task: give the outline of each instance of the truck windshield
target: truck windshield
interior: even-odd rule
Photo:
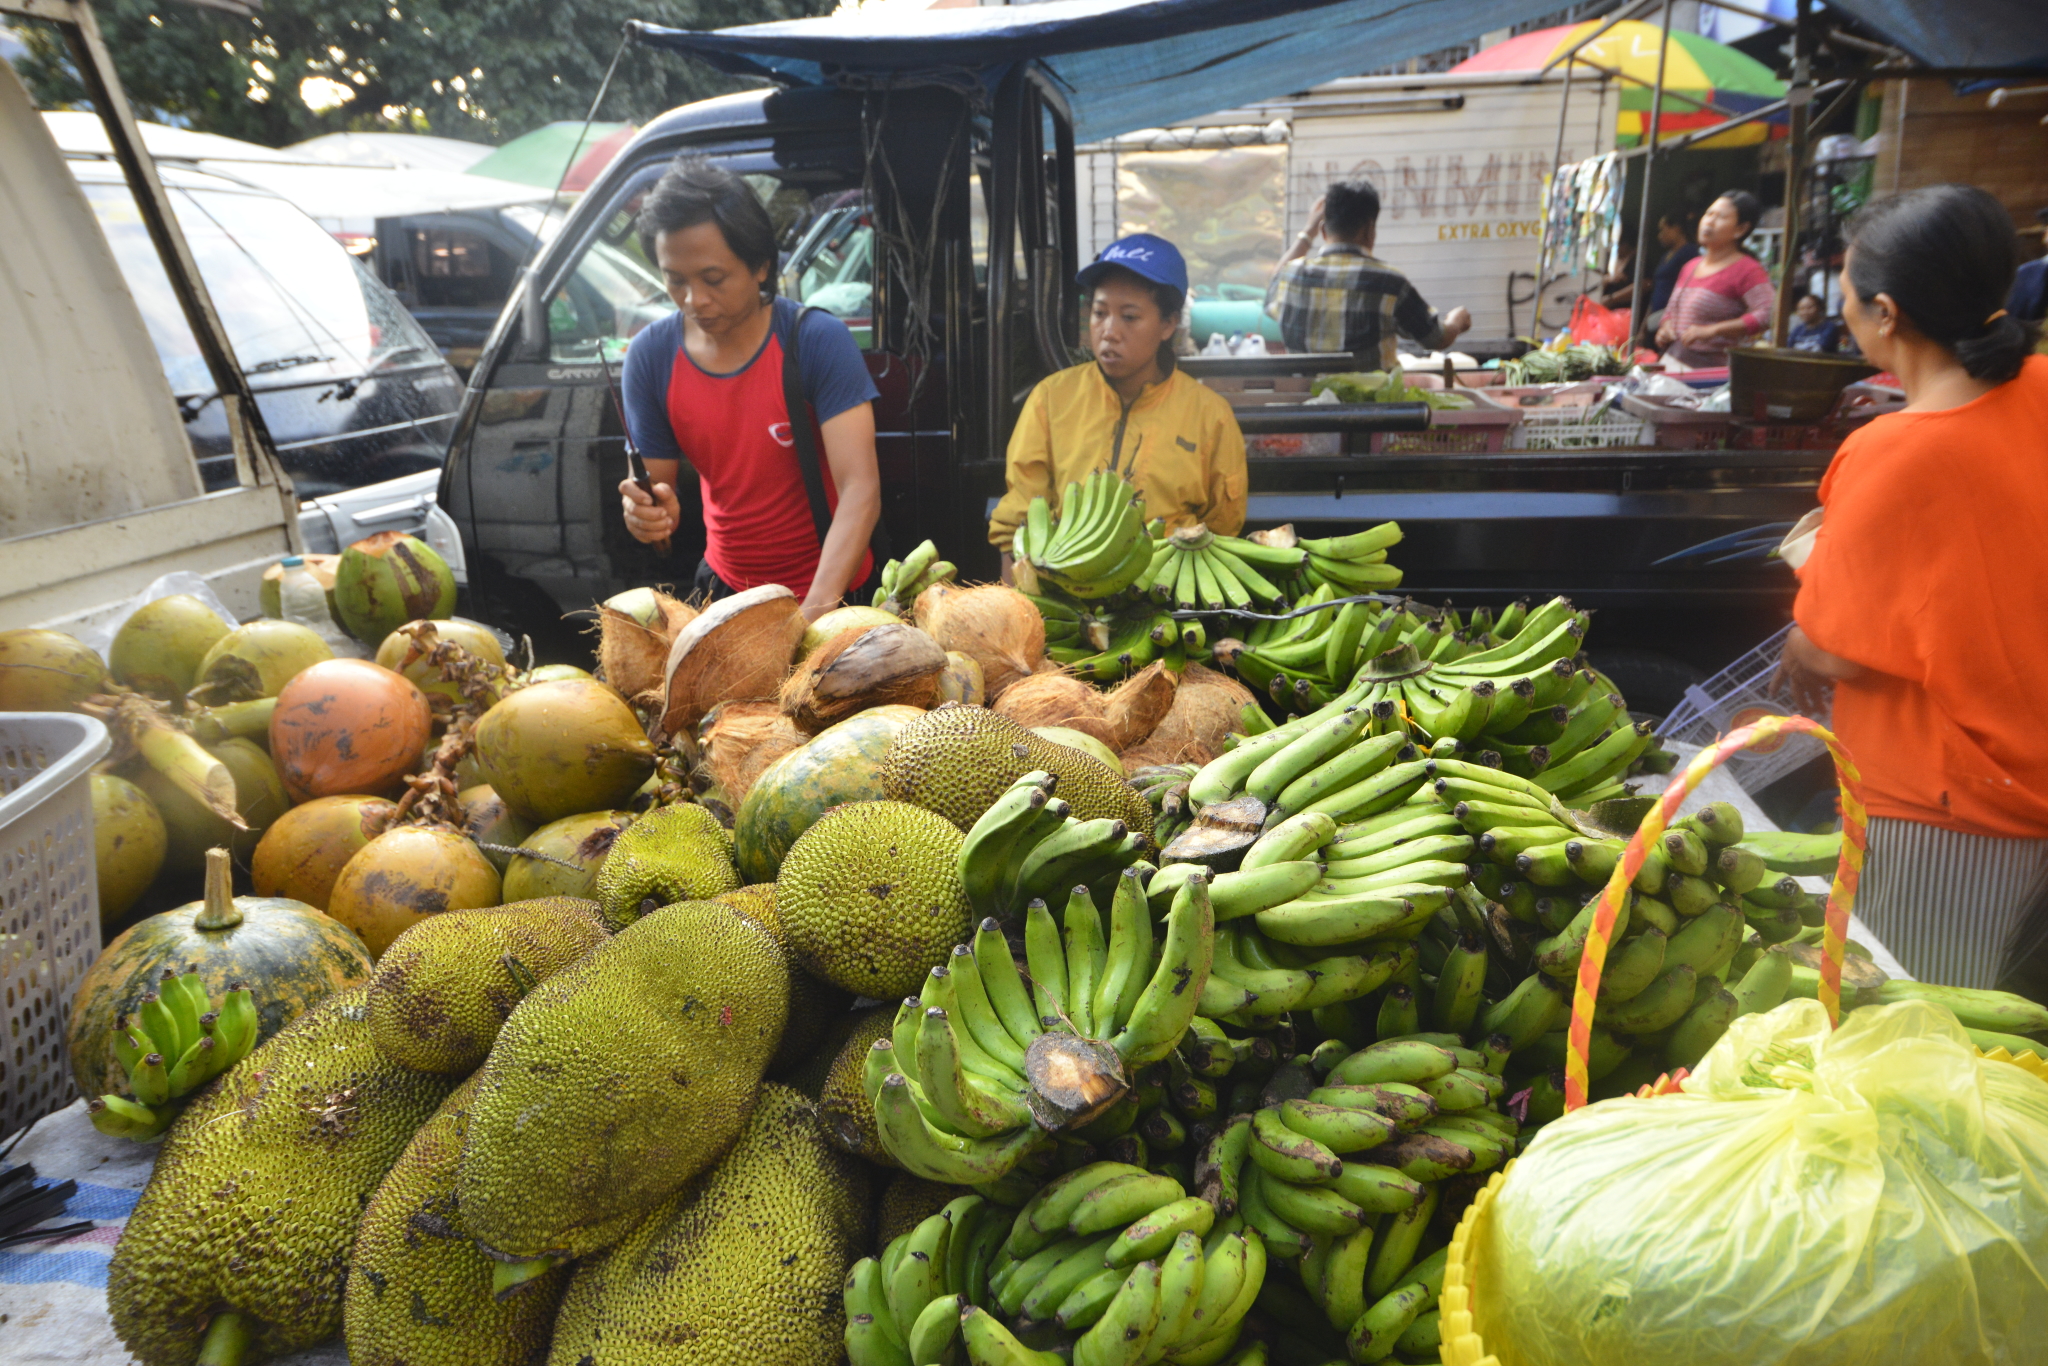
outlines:
[[[173,185],[169,192],[181,227],[242,366],[260,391],[269,379],[294,384],[358,376],[380,367],[438,358],[433,344],[391,293],[302,211],[275,196]],[[81,185],[99,220],[127,284],[145,320],[174,392],[185,398],[212,392],[212,381],[126,184],[90,181]]]

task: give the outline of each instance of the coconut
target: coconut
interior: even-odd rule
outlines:
[[[502,893],[507,903],[557,896],[594,900],[597,875],[619,834],[635,820],[633,813],[620,809],[577,814],[545,825],[520,842],[519,849],[542,857],[509,856]]]
[[[808,742],[808,738],[782,711],[779,703],[763,701],[721,703],[708,714],[698,729],[699,760],[729,804],[737,808],[760,775],[771,763]]]
[[[511,811],[490,785],[477,785],[460,790],[457,798],[462,814],[462,832],[475,842],[502,877],[508,871],[509,849],[514,849],[533,833],[533,827]]]
[[[883,609],[869,606],[851,605],[834,609],[824,614],[808,626],[793,656],[793,663],[800,663],[841,632],[856,628],[897,624],[902,618]]]
[[[355,794],[392,795],[403,788],[405,775],[417,770],[431,730],[431,712],[424,693],[403,675],[369,661],[331,658],[304,670],[281,691],[270,724],[269,745],[286,787],[296,802],[315,797]]]
[[[89,776],[101,924],[116,924],[153,883],[165,859],[167,835],[164,821],[151,799],[138,786],[114,774],[93,773]]]
[[[207,849],[217,846],[230,847],[237,859],[247,860],[270,825],[286,813],[291,805],[278,771],[262,747],[247,739],[232,738],[204,748],[225,767],[233,780],[236,809],[245,826],[240,830],[154,768],[144,765],[134,771],[133,780],[156,806],[166,830],[166,868],[175,873],[195,873],[204,869]]]
[[[1077,750],[1101,761],[1115,771],[1120,770],[1120,763],[1114,750],[1092,735],[1068,727],[1054,726],[1031,727],[1031,733],[1053,743]]]
[[[1204,764],[1224,753],[1224,738],[1242,728],[1242,708],[1256,700],[1237,680],[1193,663],[1182,674],[1169,711],[1143,742],[1122,752],[1123,766],[1128,773],[1149,765],[1180,763]]]
[[[280,620],[258,619],[227,632],[209,649],[200,663],[190,695],[193,700],[207,706],[278,696],[286,684],[307,668],[335,657],[326,642],[309,627]]]
[[[1114,731],[1108,719],[1105,696],[1077,678],[1064,673],[1050,672],[1030,675],[1010,686],[994,704],[992,710],[1025,728],[1060,727],[1077,731],[1105,745],[1113,745]]]
[[[1134,747],[1148,737],[1170,711],[1177,690],[1178,676],[1166,668],[1163,662],[1154,662],[1137,672],[1109,693],[1105,701],[1106,716],[1113,733],[1112,743],[1118,751]]]
[[[274,822],[258,843],[251,860],[252,883],[257,896],[290,898],[324,911],[341,870],[357,851],[386,830],[397,813],[397,803],[375,796],[343,795],[313,799],[293,808]]]
[[[958,590],[940,584],[920,595],[915,610],[917,623],[945,650],[962,652],[975,659],[982,669],[988,699],[999,699],[1010,685],[1033,674],[1045,654],[1044,620],[1026,596],[1001,584],[989,584]]]
[[[924,632],[896,620],[888,624],[843,630],[812,653],[784,685],[780,699],[783,710],[805,734],[814,734],[856,713],[880,705],[905,705],[928,709],[936,700],[939,674],[946,668],[946,653]]]
[[[564,664],[554,664],[535,667],[520,677],[521,684],[564,681],[596,680],[589,671],[576,666]]]
[[[452,616],[456,598],[454,578],[444,559],[422,540],[402,532],[391,531],[374,534],[349,546],[342,554],[336,572],[333,599],[340,623],[364,644],[380,642],[401,624],[418,619],[442,620]]]
[[[482,908],[501,904],[501,883],[497,871],[469,838],[444,826],[397,826],[371,840],[352,856],[334,883],[326,913],[356,932],[373,956],[379,956],[400,934],[424,918],[447,911]]]
[[[722,701],[773,698],[789,671],[790,656],[805,627],[798,599],[787,587],[772,584],[759,586],[713,603],[677,634],[667,657],[662,687],[666,703],[660,729],[672,736],[694,728],[711,707]]]
[[[940,675],[938,683],[937,703],[950,701],[976,706],[983,705],[985,698],[985,680],[979,663],[970,656],[958,651],[948,651],[946,655],[947,667]]]
[[[69,710],[76,702],[106,690],[107,670],[93,650],[66,633],[41,629],[22,629],[0,632],[0,711],[44,711]]]
[[[117,632],[109,649],[109,666],[115,679],[128,687],[167,700],[182,698],[199,678],[202,662],[232,628],[210,607],[194,595],[178,594],[149,602],[130,615]]]
[[[483,781],[492,787],[513,812],[536,826],[576,814],[616,808],[628,802],[654,768],[653,746],[630,708],[610,688],[593,680],[537,683],[510,694],[485,713],[475,728],[475,748]]]
[[[307,553],[301,557],[305,568],[312,574],[325,592],[329,617],[339,622],[335,609],[334,592],[336,576],[341,556],[332,554]],[[261,615],[268,618],[282,617],[281,589],[284,566],[280,560],[264,570],[259,586],[259,603]]]
[[[422,648],[405,629],[425,623],[410,622],[386,637],[376,652],[375,661],[378,665],[401,674],[426,693],[444,695],[459,702],[463,697],[460,685],[441,677],[439,670],[427,662],[427,649]],[[460,618],[432,622],[438,639],[458,646],[484,661],[503,668],[505,661],[502,648],[494,632],[484,624]]]
[[[675,635],[698,614],[689,606],[654,589],[640,588],[610,598],[599,607],[600,638],[597,657],[605,679],[629,700],[660,688],[666,659]]]

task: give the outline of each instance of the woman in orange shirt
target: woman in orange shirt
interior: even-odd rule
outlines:
[[[1981,188],[1939,184],[1874,203],[1852,223],[1842,277],[1845,319],[1866,359],[1899,377],[1909,404],[1898,414],[1879,417],[1844,442],[1819,490],[1825,518],[1805,564],[1783,665],[1801,705],[1814,710],[1832,683],[1834,727],[1860,768],[1871,820],[1869,858],[1856,910],[1914,977],[1957,986],[1991,987],[2028,904],[2048,883],[2048,561],[2037,541],[2048,521],[2048,357],[2030,355],[2036,329],[2009,317],[2002,306],[2016,270],[2016,240],[2009,214]]]

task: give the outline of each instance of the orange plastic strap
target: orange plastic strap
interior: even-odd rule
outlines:
[[[1825,743],[1835,761],[1840,792],[1843,845],[1826,911],[1819,996],[1832,1024],[1839,1024],[1841,971],[1849,921],[1865,857],[1867,816],[1859,793],[1860,771],[1832,732],[1803,716],[1767,716],[1726,736],[1701,751],[1672,781],[1641,823],[1601,894],[1579,967],[1568,1034],[1565,1093],[1567,1112],[1587,1104],[1590,1035],[1599,987],[1618,911],[1654,842],[1661,838],[1682,804],[1705,777],[1737,751],[1761,747],[1790,733],[1808,733]]]

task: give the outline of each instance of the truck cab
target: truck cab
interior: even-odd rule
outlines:
[[[703,545],[686,479],[682,528],[667,559],[625,534],[615,487],[628,471],[614,380],[635,331],[672,307],[631,230],[640,199],[678,154],[711,156],[749,179],[783,232],[783,292],[849,317],[882,395],[876,410],[886,529],[897,546],[932,538],[969,580],[996,577],[985,519],[1004,486],[1004,449],[1019,406],[1038,379],[1081,358],[1074,139],[1058,85],[1024,62],[978,104],[937,84],[883,92],[811,87],[737,93],[674,110],[646,126],[558,225],[507,303],[474,368],[439,493],[465,541],[475,614],[565,642],[594,602],[637,583],[688,583]],[[1761,551],[1812,505],[1828,451],[1674,451],[1643,447],[1546,450],[1444,450],[1441,441],[1373,439],[1409,419],[1352,408],[1340,414],[1271,401],[1274,380],[1357,366],[1350,357],[1188,360],[1189,372],[1231,391],[1248,431],[1335,433],[1312,453],[1250,459],[1250,527],[1292,523],[1305,535],[1333,535],[1391,519],[1403,524],[1404,593],[1466,605],[1561,593],[1602,612],[1598,639],[1631,695],[1654,709],[1782,623],[1793,584]]]

